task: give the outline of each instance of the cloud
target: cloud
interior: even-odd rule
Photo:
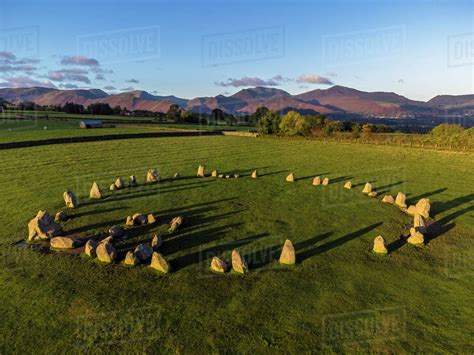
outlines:
[[[74,72],[54,71],[50,71],[48,74],[47,78],[53,81],[63,82],[64,81],[69,81],[80,82],[88,84],[90,84],[90,80],[87,76],[82,74],[78,74]]]
[[[105,69],[98,67],[93,67],[90,69],[93,73],[98,74],[114,74],[114,71],[112,70]]]
[[[66,89],[76,89],[80,87],[75,84],[67,83],[65,84],[60,84],[59,87]]]
[[[105,86],[103,89],[107,91],[112,91],[117,89],[113,86]]]
[[[313,74],[301,74],[296,80],[297,83],[316,84],[332,85],[334,84],[330,79]]]
[[[35,71],[39,69],[31,64],[39,63],[39,60],[37,59],[26,58],[18,59],[13,53],[5,51],[0,51],[0,72],[5,73],[22,72],[31,73]]]
[[[39,68],[29,65],[0,65],[0,72],[5,72],[3,73],[19,71],[30,72],[35,71]]]
[[[139,83],[139,80],[132,78],[132,79],[125,81],[128,83],[132,83],[136,84]]]
[[[329,72],[328,71],[327,76],[332,77],[336,77],[339,75],[335,72]]]
[[[215,82],[215,85],[226,87],[238,87],[261,86],[280,86],[281,82],[289,80],[284,78],[280,75],[277,75],[267,80],[256,77],[243,77],[239,79],[229,78],[226,82],[220,81],[222,82]]]
[[[128,87],[120,89],[122,91],[131,91],[135,90],[135,88],[131,86]]]
[[[105,80],[105,79],[104,75],[100,74],[97,74],[95,77],[96,80]]]
[[[397,82],[400,84],[404,84],[406,82],[402,79],[399,79]]]
[[[15,61],[16,59],[16,57],[13,53],[5,51],[0,51],[0,60],[7,61]]]
[[[27,87],[31,87],[38,86],[42,87],[57,88],[54,84],[47,80],[41,81],[36,80],[26,77],[14,77],[10,78],[6,78],[4,82],[0,82],[0,87],[16,88]]]
[[[74,56],[67,56],[62,59],[60,63],[63,65],[73,65],[88,66],[92,67],[99,66],[99,64],[98,60],[91,58],[90,58],[83,56],[78,55]]]

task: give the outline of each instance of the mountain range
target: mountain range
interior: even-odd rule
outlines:
[[[211,113],[213,109],[219,108],[225,112],[235,114],[249,114],[254,112],[258,107],[263,106],[275,111],[284,112],[294,110],[305,113],[340,114],[357,114],[369,117],[394,117],[392,118],[438,115],[474,116],[474,94],[468,95],[439,95],[426,102],[413,100],[392,92],[366,92],[342,86],[334,86],[328,89],[318,89],[294,95],[280,89],[264,87],[259,87],[244,89],[230,96],[219,95],[212,97],[198,97],[190,100],[173,96],[157,96],[141,90],[132,91],[115,94],[109,94],[99,89],[88,89],[64,90],[41,87],[19,88],[8,88],[0,89],[0,98],[11,103],[18,103],[28,101],[41,105],[63,105],[68,102],[72,102],[86,106],[92,103],[108,103],[111,107],[118,106],[125,107],[129,110],[145,110],[157,112],[167,112],[171,104],[178,104],[182,109],[202,113]]]

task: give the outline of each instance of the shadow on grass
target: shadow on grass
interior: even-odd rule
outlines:
[[[361,183],[353,184],[352,186],[353,188],[357,187],[361,187],[365,186],[366,183],[374,184],[374,183],[378,181],[379,180],[369,180]]]
[[[391,189],[389,188],[400,185],[406,182],[407,181],[399,181],[397,182],[381,186],[378,186],[377,189],[380,190],[387,190],[385,193],[386,193],[389,191],[387,189]]]
[[[447,190],[447,188],[443,188],[435,190],[429,192],[423,193],[419,195],[409,197],[408,199],[407,197],[407,202],[410,204],[414,204],[419,200],[423,198],[427,198],[432,196],[443,192]]]
[[[340,182],[344,182],[350,179],[352,179],[355,177],[351,176],[341,176],[330,180],[330,184],[334,184]]]
[[[447,211],[460,206],[467,203],[474,201],[474,193],[471,193],[471,194],[464,196],[459,197],[446,202],[439,202],[435,201],[432,203],[432,207],[431,209],[433,216],[435,216],[440,213]]]
[[[97,215],[103,213],[111,212],[119,210],[122,210],[128,207],[124,206],[120,207],[112,208],[93,210],[94,211],[87,211],[76,213],[69,216],[74,219],[90,215]]]
[[[326,173],[315,174],[307,176],[301,177],[297,177],[296,176],[295,181],[310,180],[314,179],[316,176],[320,176],[322,178],[326,175],[330,174],[330,172],[326,172]]]

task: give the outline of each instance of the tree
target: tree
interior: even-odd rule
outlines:
[[[308,120],[304,118],[297,112],[293,111],[290,111],[282,117],[279,124],[280,132],[286,135],[291,136],[300,135],[304,135],[308,133],[310,126]]]
[[[224,112],[220,109],[218,108],[216,108],[212,110],[212,116],[215,121],[220,121],[224,120],[225,116]]]
[[[251,119],[254,123],[258,124],[264,116],[268,113],[269,109],[267,107],[261,106],[262,107],[258,107],[255,112],[251,115]]]
[[[280,118],[278,114],[276,112],[268,110],[263,116],[259,118],[259,121],[257,121],[257,129],[259,133],[264,134],[275,134],[279,132],[279,124]]]
[[[177,104],[171,104],[166,115],[167,120],[173,121],[173,122],[177,123],[181,122],[181,110]]]

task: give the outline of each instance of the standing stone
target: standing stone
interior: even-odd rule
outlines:
[[[211,174],[212,177],[217,177],[218,175],[218,174],[217,170],[213,170]]]
[[[116,191],[117,189],[116,185],[114,184],[116,183],[114,183],[110,185],[109,190],[112,191]]]
[[[109,236],[111,236],[113,238],[118,238],[122,236],[123,234],[123,229],[121,226],[115,225],[109,229]]]
[[[96,255],[95,251],[97,246],[97,244],[95,240],[93,239],[89,239],[86,244],[84,249],[84,253],[89,256],[92,257]]]
[[[149,169],[147,172],[147,177],[146,179],[147,183],[154,183],[159,182],[161,178],[159,173],[154,169]]]
[[[416,207],[417,213],[421,215],[421,216],[425,218],[429,218],[430,209],[431,207],[430,200],[427,198],[422,198],[417,202]]]
[[[138,185],[135,175],[131,175],[129,178],[128,182],[128,186],[131,187],[137,186]]]
[[[292,243],[289,239],[287,239],[284,244],[279,260],[280,264],[289,265],[294,265],[295,263],[296,256],[295,255],[295,251],[294,247]]]
[[[63,198],[65,202],[67,208],[76,208],[77,206],[77,201],[76,197],[73,192],[69,191],[67,191],[63,193]]]
[[[312,184],[313,186],[317,186],[321,185],[321,180],[320,176],[315,176],[317,177],[314,177]]]
[[[171,233],[178,229],[179,227],[183,222],[183,217],[179,216],[178,216],[176,217],[175,217],[171,220],[169,230],[167,230]]]
[[[94,182],[91,188],[89,196],[92,199],[101,199],[102,197],[102,191],[100,186],[95,182]]]
[[[406,202],[406,195],[404,193],[400,192],[398,192],[398,193],[395,200],[395,205],[399,206],[401,208],[405,208],[407,207]]]
[[[132,216],[127,216],[126,221],[126,226],[132,226],[134,225],[134,221]]]
[[[347,181],[344,186],[345,189],[352,189],[352,185],[351,181]]]
[[[80,245],[80,241],[67,237],[63,237],[59,236],[58,237],[54,237],[50,239],[50,247],[56,249],[71,249],[75,248]]]
[[[114,183],[114,184],[118,190],[119,190],[124,188],[124,184],[122,179],[120,178],[122,177],[117,177],[115,182]]]
[[[142,243],[137,246],[134,251],[135,255],[143,262],[148,260],[152,257],[153,251],[153,249],[151,245],[147,243]]]
[[[376,197],[377,196],[377,192],[376,191],[372,191],[368,193],[368,196],[371,197]]]
[[[382,202],[390,204],[394,204],[394,199],[392,195],[388,194],[383,197]]]
[[[220,174],[219,173],[218,178],[224,178],[224,174]]]
[[[326,177],[325,177],[322,182],[322,185],[325,186],[329,185],[329,179]]]
[[[251,175],[251,177],[255,179],[258,178],[258,171],[256,170],[254,170]]]
[[[133,251],[128,251],[125,257],[124,261],[124,265],[129,266],[135,266],[139,264],[140,262],[140,261]]]
[[[213,272],[221,273],[225,273],[226,269],[226,263],[220,258],[216,256],[217,257],[213,257],[213,258],[211,261],[210,267]]]
[[[148,214],[147,217],[147,224],[150,224],[148,225],[156,223],[156,219],[154,215],[152,214]]]
[[[97,247],[96,250],[97,259],[102,262],[109,263],[113,262],[117,257],[117,253],[114,247],[111,242],[100,242]]]
[[[205,167],[203,165],[199,165],[197,172],[197,177],[205,177]]]
[[[37,214],[33,219],[29,221],[28,226],[28,241],[39,240],[46,240],[56,236],[62,231],[62,227],[58,224],[54,222],[49,214],[46,210],[40,210]]]
[[[241,176],[238,174],[234,174],[234,178],[238,178]]]
[[[133,215],[132,218],[135,225],[142,225],[147,223],[147,217],[145,215],[138,213],[137,213]]]
[[[66,212],[64,211],[60,211],[56,213],[55,217],[55,221],[58,222],[66,221],[68,218],[68,216]]]
[[[232,250],[232,257],[231,255],[232,263],[232,268],[234,272],[242,274],[246,273],[248,271],[248,267],[245,261],[237,249]]]
[[[164,257],[159,253],[157,252],[153,252],[152,257],[151,264],[150,266],[154,269],[163,273],[167,273],[170,271],[170,267],[168,263]]]
[[[161,247],[163,241],[162,237],[157,234],[155,234],[152,240],[151,245],[154,251]]]
[[[370,194],[368,193],[372,192],[372,185],[370,183],[366,183],[362,191],[362,193],[366,194]]]
[[[414,218],[414,222],[413,227],[417,231],[423,234],[424,234],[427,232],[427,228],[424,217],[423,216],[419,214],[415,214]]]
[[[230,178],[230,175],[226,175],[225,178],[228,179]]]
[[[407,242],[413,245],[420,246],[424,244],[424,235],[420,232],[415,229],[416,228],[411,228],[410,231],[410,236],[407,240]]]
[[[294,182],[295,178],[294,174],[292,173],[291,173],[286,177],[286,181],[289,182]]]
[[[374,240],[373,251],[374,253],[384,255],[388,253],[388,251],[385,245],[385,241],[383,237],[379,235]]]
[[[173,179],[179,179],[180,176],[178,172],[177,172],[173,175]]]

